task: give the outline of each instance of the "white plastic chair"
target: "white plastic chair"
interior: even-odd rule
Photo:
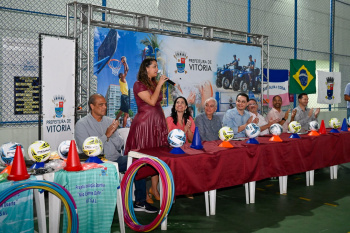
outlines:
[[[122,152],[123,156],[127,156],[124,153],[127,140],[129,132],[130,132],[130,128],[121,128],[117,130],[117,131],[121,137],[124,141],[124,148]],[[129,167],[132,163],[132,157],[129,156],[127,162],[127,170]],[[120,177],[120,179],[121,181],[124,175],[124,173],[119,173]],[[132,198],[134,202],[135,200],[135,196],[133,191]],[[133,188],[135,191],[135,184],[133,184]]]
[[[130,129],[131,128],[121,128],[117,130],[117,131],[121,137],[124,141],[124,147],[125,149],[127,139]]]
[[[121,137],[124,141],[124,148],[122,152],[122,153],[125,157],[125,154],[124,153],[127,140],[130,129],[131,128],[121,128],[117,130],[117,131]],[[132,158],[130,157],[128,157],[127,168],[131,165],[132,162]],[[123,176],[123,175],[122,173],[121,176],[121,180]]]

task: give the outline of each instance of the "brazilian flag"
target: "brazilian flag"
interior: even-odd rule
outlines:
[[[297,94],[304,93],[309,94],[316,93],[316,77],[315,73],[316,67],[316,61],[307,61],[303,60],[291,59],[290,62],[290,72],[289,89],[289,93],[292,94]]]

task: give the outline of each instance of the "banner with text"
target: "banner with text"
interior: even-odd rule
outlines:
[[[175,37],[148,33],[101,28],[96,28],[94,43],[94,73],[97,84],[97,92],[105,96],[107,101],[107,115],[114,118],[120,107],[121,93],[119,83],[119,75],[124,73],[124,64],[120,61],[125,60],[129,68],[125,78],[129,87],[130,109],[136,115],[137,108],[133,93],[133,85],[136,80],[140,65],[145,58],[152,57],[157,59],[159,72],[166,75],[176,83],[175,87],[167,84],[163,91],[163,99],[162,106],[167,117],[174,99],[179,96],[184,96],[193,110],[195,116],[204,110],[204,101],[210,97],[215,97],[217,92],[225,94],[235,100],[238,93],[243,92],[261,93],[261,47],[202,40]]]
[[[76,42],[74,39],[47,35],[41,35],[41,58],[42,98],[43,128],[43,135],[42,139],[49,143],[51,147],[51,150],[57,150],[58,145],[65,140],[72,140],[74,137],[75,90],[75,68]]]
[[[265,101],[264,104],[269,104],[269,108],[273,108],[273,104],[272,101],[274,96],[279,95],[282,99],[282,106],[285,106],[290,104],[288,91],[288,70],[269,69],[269,99],[267,99],[267,84],[265,84],[263,88],[264,98]],[[265,68],[263,71],[265,76],[267,75],[267,71]]]

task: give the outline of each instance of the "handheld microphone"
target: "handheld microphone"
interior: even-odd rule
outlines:
[[[168,79],[166,82],[174,86],[176,86],[176,82],[175,84],[172,80]]]
[[[170,84],[174,86],[176,86],[176,83],[169,79],[166,81],[169,85]],[[157,73],[158,79],[161,75],[161,71],[158,71],[158,75]]]

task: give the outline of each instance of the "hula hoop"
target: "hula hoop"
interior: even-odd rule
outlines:
[[[121,190],[122,194],[123,204],[124,219],[126,223],[132,230],[142,232],[148,232],[153,230],[161,224],[167,216],[172,206],[174,197],[174,192],[175,190],[173,176],[170,169],[165,162],[155,157],[150,156],[148,157],[140,158],[133,163],[126,172],[122,180],[121,185]],[[146,164],[153,166],[158,172],[163,185],[163,189],[162,202],[157,216],[152,222],[147,225],[142,225],[137,221],[134,210],[133,206],[132,195],[132,185],[136,174],[139,169]]]
[[[9,199],[18,194],[29,189],[42,189],[48,191],[52,193],[60,199],[64,205],[66,210],[68,222],[67,227],[67,233],[74,233],[79,231],[79,221],[77,212],[77,208],[74,200],[69,191],[62,186],[56,183],[47,181],[39,180],[35,180],[31,181],[27,181],[22,183],[16,183],[12,186],[0,192],[0,206]]]

